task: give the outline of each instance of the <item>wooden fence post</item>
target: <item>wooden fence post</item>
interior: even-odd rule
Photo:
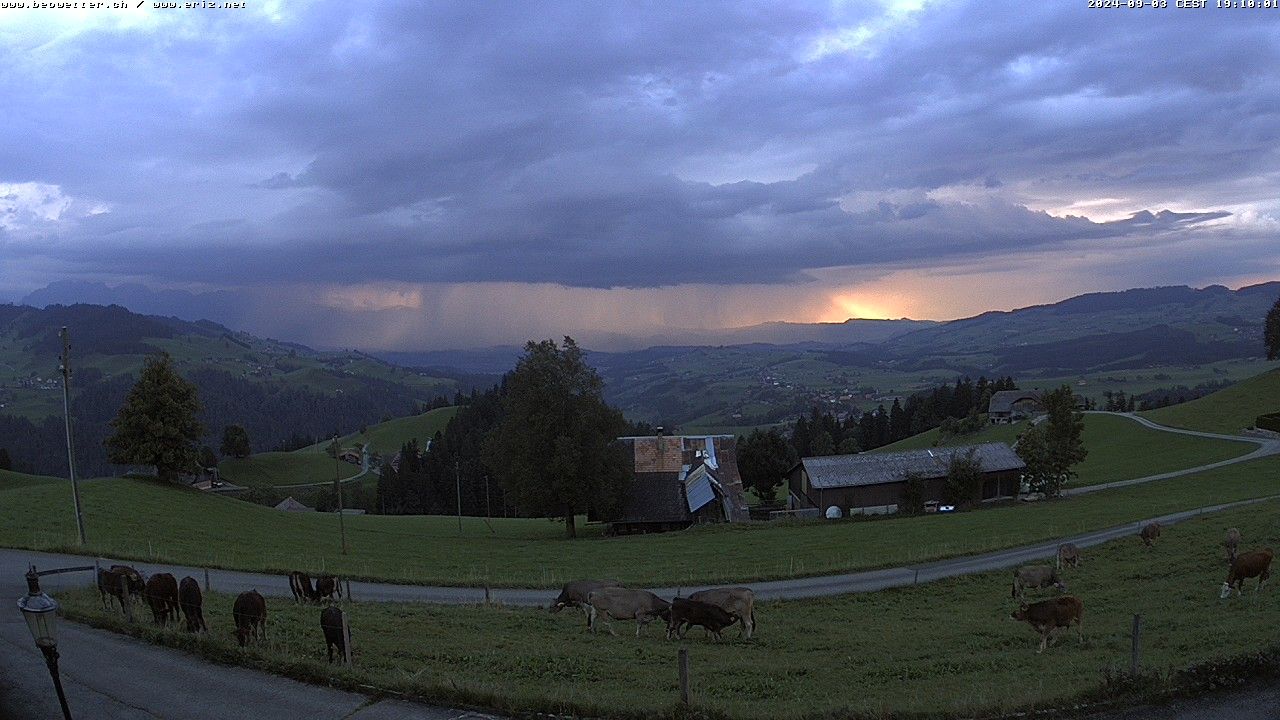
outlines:
[[[347,600],[349,602],[353,601],[351,593],[351,587],[349,578],[344,580],[346,587]]]
[[[349,666],[352,664],[352,653],[350,631],[347,613],[345,611],[341,612],[342,624],[342,630],[344,653],[344,663]]]
[[[132,607],[132,599],[129,587],[129,578],[122,575],[118,581],[121,585],[122,595],[122,606],[127,620],[131,625],[134,621]]]
[[[1137,676],[1140,671],[1141,639],[1142,618],[1141,614],[1134,614],[1132,622],[1132,636],[1130,669],[1131,675]]]
[[[484,603],[486,606],[491,604],[491,597],[490,588],[487,582],[484,585]]]
[[[204,570],[205,590],[208,593],[211,589],[209,571],[206,567]]]
[[[689,678],[689,660],[687,648],[682,647],[679,650],[678,656],[680,699],[681,704],[688,706],[690,703]]]

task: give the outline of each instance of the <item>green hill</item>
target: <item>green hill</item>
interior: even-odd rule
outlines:
[[[1253,450],[1254,446],[1247,443],[1190,436],[1153,430],[1127,418],[1102,414],[1085,414],[1083,439],[1088,452],[1087,459],[1076,467],[1078,477],[1072,484],[1076,486],[1090,485],[1135,478],[1200,466],[1243,455]],[[1026,429],[1027,423],[989,426],[972,435],[940,437],[938,430],[932,430],[877,449],[871,452],[885,452],[943,446],[967,445],[989,442],[1004,442],[1012,445],[1018,435]]]
[[[362,432],[351,433],[338,439],[342,447],[354,447],[365,444],[369,444],[371,452],[378,454],[393,454],[399,451],[404,444],[413,439],[417,439],[422,447],[438,432],[442,432],[447,424],[458,412],[457,406],[432,409],[425,413],[398,418],[369,426]],[[296,454],[322,453],[331,441],[326,441],[298,450]]]
[[[360,473],[360,466],[338,461],[322,453],[278,452],[256,453],[244,459],[226,458],[218,465],[221,478],[228,482],[246,487],[264,489],[277,486],[332,482],[336,471],[344,481]]]
[[[1267,413],[1280,411],[1280,369],[1275,369],[1258,375],[1212,394],[1189,402],[1140,413],[1152,421],[1171,426],[1202,431],[1235,434],[1245,428],[1252,427],[1256,416]]]
[[[65,478],[46,476],[29,475],[8,470],[0,470],[0,491],[61,482],[70,482]]]

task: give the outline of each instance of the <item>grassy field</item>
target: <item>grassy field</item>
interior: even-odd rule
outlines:
[[[370,516],[346,518],[349,555],[339,555],[336,517],[323,513],[289,513],[148,480],[101,480],[81,489],[92,553],[122,557],[275,572],[297,569],[335,571],[352,577],[429,584],[551,587],[576,577],[608,576],[639,585],[679,585],[808,576],[896,565],[1004,548],[1216,503],[1280,493],[1280,458],[1267,458],[1190,476],[1057,501],[1003,506],[972,512],[911,518],[710,526],[657,535],[605,538],[594,525],[578,540],[563,539],[560,525],[542,520],[495,520],[492,534],[480,519],[468,519],[460,537],[452,517]],[[41,550],[75,550],[69,487],[63,483],[0,491],[0,545]]]
[[[1235,658],[1277,651],[1275,633],[1257,631],[1280,622],[1280,599],[1272,592],[1219,601],[1216,593],[1226,572],[1220,544],[1224,527],[1239,526],[1249,547],[1280,543],[1280,532],[1273,520],[1280,506],[1274,503],[1219,513],[1169,528],[1154,549],[1145,549],[1132,537],[1087,550],[1082,568],[1066,571],[1070,591],[1085,601],[1083,647],[1072,633],[1037,656],[1038,637],[1027,625],[1010,620],[1009,573],[1001,571],[903,589],[809,601],[760,603],[756,608],[757,637],[742,642],[731,629],[722,643],[710,642],[696,629],[682,644],[690,649],[692,698],[697,710],[731,718],[880,717],[892,713],[980,714],[1067,704],[1117,693],[1104,674],[1128,668],[1131,615],[1143,614],[1144,694],[1201,688],[1194,683],[1239,680],[1240,669],[1224,664]],[[487,706],[504,712],[543,711],[613,717],[689,717],[676,710],[678,642],[665,640],[657,625],[637,640],[629,623],[615,623],[618,637],[586,633],[579,612],[551,615],[540,609],[347,603],[356,663],[350,668],[327,666],[316,607],[269,599],[270,638],[263,646],[240,650],[231,638],[230,593],[206,596],[207,638],[139,625],[127,629],[117,614],[102,612],[96,592],[87,589],[59,594],[65,609],[73,618],[128,631],[230,663],[244,664],[326,684],[378,686],[436,702]],[[1189,666],[1201,666],[1194,676],[1179,673]]]
[[[251,488],[268,488],[274,486],[332,482],[335,476],[335,460],[321,453],[266,452],[255,454],[243,459],[229,458],[223,459],[218,466],[222,478],[229,482]],[[336,470],[342,479],[348,479],[360,473],[360,467],[346,462],[338,462]]]
[[[420,447],[425,448],[426,443],[439,431],[443,431],[448,422],[457,414],[458,407],[445,407],[435,409],[419,415],[414,415],[395,419],[367,427],[365,433],[358,432],[338,439],[343,447],[352,447],[362,444],[368,444],[373,452],[380,454],[396,454],[404,444],[413,439],[418,439]],[[297,451],[298,454],[322,453],[331,441],[325,441]]]
[[[16,489],[61,482],[66,483],[69,489],[70,484],[68,479],[55,477],[31,475],[5,470],[0,470],[0,492]]]
[[[1280,369],[1274,369],[1202,398],[1185,403],[1142,413],[1146,417],[1155,422],[1176,427],[1220,433],[1239,433],[1241,429],[1253,426],[1256,417],[1264,413],[1280,411]]]
[[[1090,485],[1135,478],[1208,464],[1246,454],[1255,448],[1253,444],[1182,435],[1149,429],[1132,420],[1117,416],[1088,414],[1084,416],[1085,427],[1083,439],[1089,451],[1087,458],[1075,468],[1078,473],[1074,486]],[[872,451],[881,452],[993,442],[1013,443],[1021,432],[1025,431],[1027,422],[1011,425],[991,425],[972,435],[940,437],[937,428]]]

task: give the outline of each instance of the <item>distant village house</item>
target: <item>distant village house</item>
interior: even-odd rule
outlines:
[[[993,424],[1006,424],[1016,422],[1045,411],[1040,392],[1035,390],[1006,390],[993,393],[990,400],[988,410],[988,419]]]

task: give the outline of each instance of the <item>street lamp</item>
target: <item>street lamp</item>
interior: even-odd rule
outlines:
[[[56,612],[59,606],[57,602],[41,591],[39,584],[39,576],[32,567],[26,575],[28,586],[28,594],[18,600],[18,607],[27,623],[35,643],[43,653],[54,684],[65,720],[71,720],[71,715],[62,686],[58,670],[58,659],[56,629]]]

